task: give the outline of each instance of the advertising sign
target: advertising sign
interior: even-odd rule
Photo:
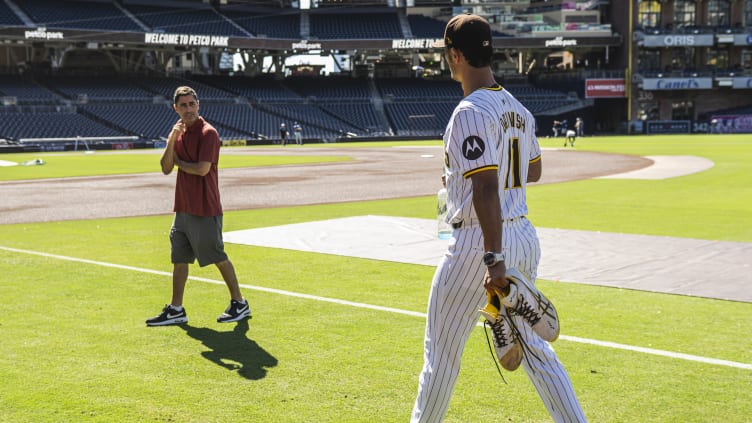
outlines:
[[[691,130],[691,122],[687,120],[683,120],[679,121],[646,121],[648,135],[649,134],[688,134]]]
[[[752,115],[715,115],[711,117],[711,133],[752,133]]]
[[[752,88],[752,77],[734,77],[732,83],[732,88],[735,89],[748,89]]]
[[[622,78],[616,78],[612,79],[587,79],[585,82],[585,94],[586,98],[621,98],[626,97],[625,88],[625,80]]]
[[[710,46],[714,45],[714,34],[698,34],[694,35],[682,34],[663,34],[661,35],[648,35],[644,36],[643,45],[645,47],[687,47]]]
[[[702,78],[684,77],[685,78],[680,77],[678,78],[644,78],[642,84],[642,89],[647,90],[696,90],[709,89],[713,88],[713,79],[709,77]]]

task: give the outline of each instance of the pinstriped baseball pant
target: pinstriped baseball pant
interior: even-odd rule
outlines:
[[[482,283],[486,268],[482,263],[483,245],[482,233],[479,226],[457,229],[445,255],[437,268],[433,278],[428,307],[424,349],[424,366],[420,374],[418,393],[413,409],[411,422],[441,422],[445,416],[460,369],[461,358],[466,342],[479,319],[479,309],[486,303],[486,294]],[[587,421],[573,390],[570,379],[551,346],[532,331],[518,316],[514,316],[515,322],[532,353],[527,352],[522,365],[554,421],[570,423]],[[503,222],[503,238],[507,267],[514,267],[530,276],[534,282],[540,255],[540,245],[533,225],[525,217]]]

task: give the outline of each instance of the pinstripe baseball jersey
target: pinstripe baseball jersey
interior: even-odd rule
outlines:
[[[472,201],[472,174],[493,168],[499,175],[499,193],[504,221],[502,227],[502,247],[507,256],[505,261],[508,268],[514,268],[530,277],[530,282],[534,283],[541,253],[539,241],[534,227],[528,219],[513,219],[527,214],[525,193],[529,164],[541,159],[541,152],[535,133],[534,117],[509,93],[499,86],[476,89],[458,105],[451,117],[445,133],[445,177],[448,195],[448,222],[455,223],[477,218]],[[418,394],[412,410],[411,423],[439,423],[443,421],[460,371],[462,353],[480,314],[478,310],[487,302],[483,280],[486,269],[481,259],[484,249],[482,228],[476,224],[465,224],[455,229],[447,251],[434,273],[429,297],[424,344],[424,365],[419,378]],[[521,339],[527,346],[522,365],[553,420],[558,423],[580,423],[586,420],[568,375],[550,345],[536,334],[518,314],[511,317],[519,330]]]
[[[448,222],[453,223],[477,217],[472,202],[472,184],[470,177],[477,172],[493,169],[499,172],[503,169],[507,170],[504,175],[499,175],[500,198],[502,198],[502,216],[506,219],[527,215],[527,208],[525,194],[528,166],[521,166],[521,160],[527,160],[531,163],[540,159],[541,152],[535,133],[535,120],[531,113],[507,91],[500,86],[480,88],[469,95],[456,107],[449,121],[444,135],[445,153],[445,173],[448,195]]]

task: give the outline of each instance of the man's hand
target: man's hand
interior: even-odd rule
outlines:
[[[484,286],[487,291],[492,294],[498,294],[504,297],[508,292],[509,282],[505,279],[506,271],[506,267],[504,262],[499,262],[492,267],[488,267],[484,279]]]
[[[177,164],[177,155],[174,149],[175,144],[179,136],[185,132],[186,126],[181,119],[176,122],[169,135],[166,143],[166,147],[161,156],[160,163],[163,174],[167,175],[171,173]]]
[[[168,138],[168,142],[178,140],[176,139],[186,131],[186,127],[182,120],[182,119],[177,121],[175,125],[174,125]]]

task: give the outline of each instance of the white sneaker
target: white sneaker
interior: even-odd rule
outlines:
[[[496,353],[497,358],[503,368],[509,371],[513,371],[517,369],[522,361],[523,351],[517,337],[516,331],[508,315],[505,307],[501,307],[498,295],[492,295],[487,293],[488,297],[488,302],[484,308],[479,311],[487,321],[483,324],[490,326],[493,336]]]
[[[553,342],[558,338],[560,330],[557,311],[552,303],[539,291],[535,287],[524,274],[513,268],[507,268],[506,273],[506,278],[509,282],[510,291],[508,295],[502,297],[502,304],[509,309],[510,314],[520,315],[541,338],[549,342]]]

